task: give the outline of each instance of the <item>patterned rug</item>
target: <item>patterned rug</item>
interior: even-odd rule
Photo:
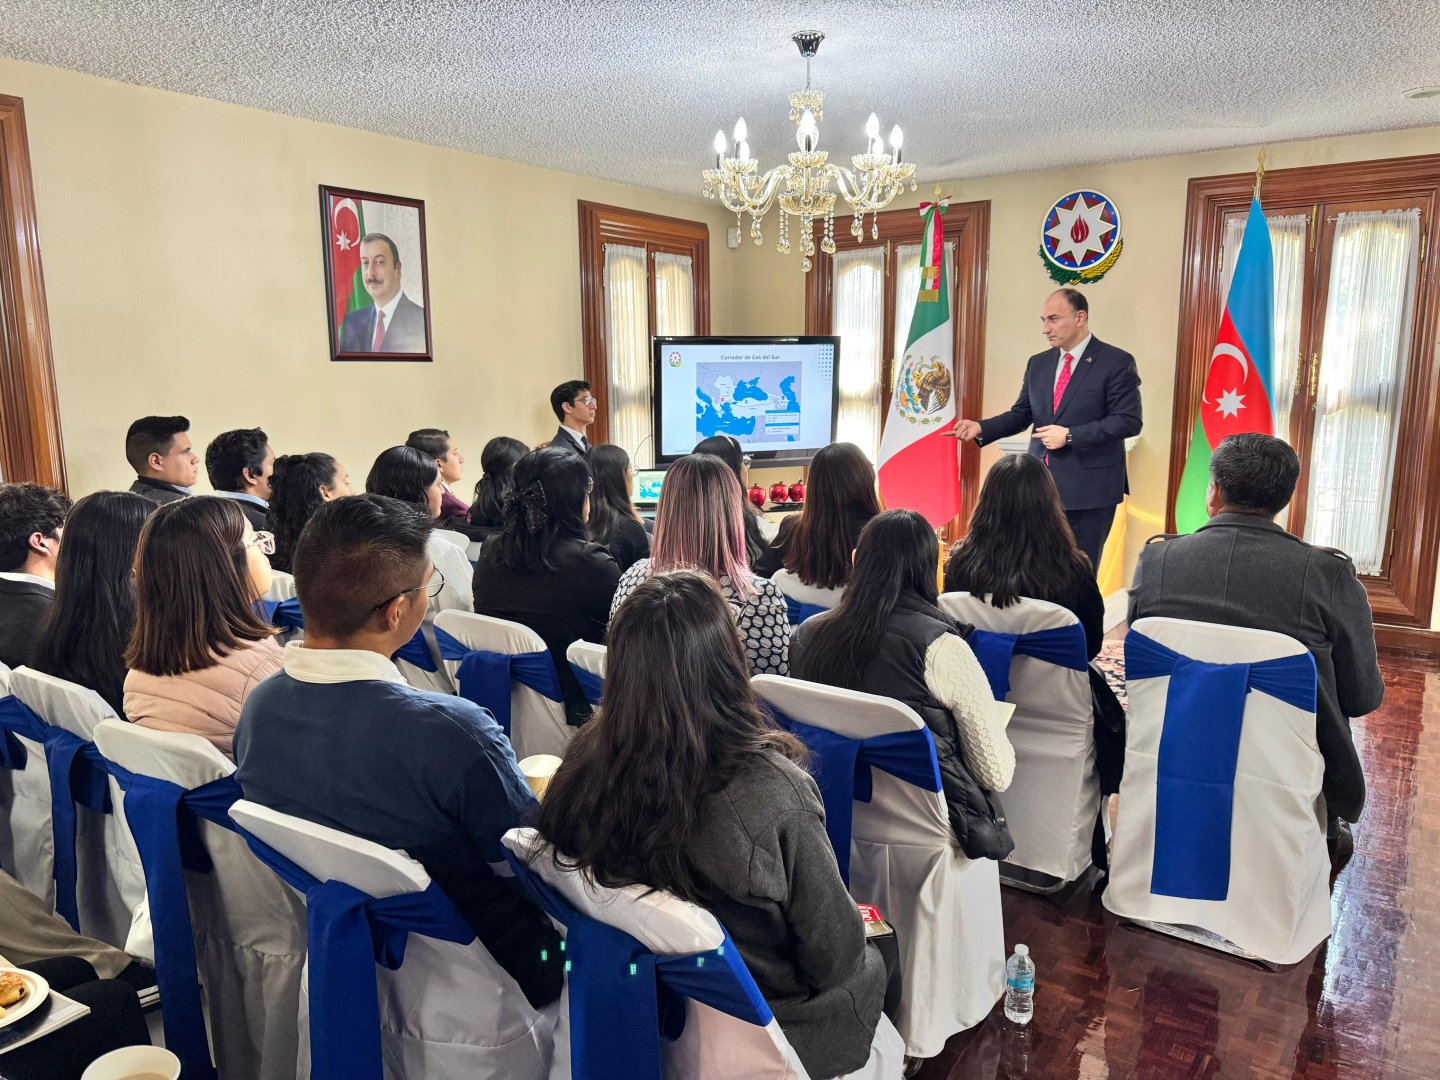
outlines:
[[[1093,662],[1103,675],[1122,706],[1128,707],[1125,686],[1125,673],[1123,639],[1108,639],[1103,642],[1101,650]]]

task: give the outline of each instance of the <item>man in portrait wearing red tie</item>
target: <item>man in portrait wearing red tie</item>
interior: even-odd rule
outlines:
[[[368,353],[427,353],[424,309],[404,295],[401,283],[402,265],[396,244],[390,237],[379,233],[367,233],[360,242],[360,269],[364,285],[374,303],[347,314],[341,326],[340,351]]]
[[[1140,379],[1133,355],[1093,337],[1088,324],[1088,299],[1078,290],[1064,287],[1049,296],[1042,310],[1042,332],[1052,348],[1029,358],[1020,394],[1010,411],[982,421],[963,419],[956,423],[955,437],[985,445],[1034,427],[1028,451],[1047,463],[1078,545],[1097,567],[1118,505],[1128,491],[1124,439],[1140,433],[1142,426]]]

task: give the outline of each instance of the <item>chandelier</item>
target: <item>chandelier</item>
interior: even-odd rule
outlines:
[[[809,272],[816,249],[812,222],[824,221],[820,250],[834,254],[834,210],[837,198],[843,198],[854,214],[850,233],[858,240],[864,240],[863,215],[871,214],[870,238],[878,239],[879,231],[874,215],[901,194],[907,181],[914,192],[915,165],[902,160],[903,133],[898,125],[890,131],[890,152],[886,152],[877,116],[872,112],[866,126],[867,150],[850,158],[853,170],[829,162],[827,152],[819,149],[819,123],[823,118],[824,93],[810,87],[810,63],[825,35],[816,31],[795,33],[792,37],[806,63],[806,89],[789,94],[790,119],[796,123],[798,152],[788,153],[788,162],[760,174],[757,160],[751,157],[744,118],[740,118],[734,128],[735,155],[728,157],[724,132],[717,132],[714,144],[716,167],[703,170],[706,198],[718,198],[741,225],[743,214],[751,215],[750,234],[757,246],[762,243],[760,222],[777,200],[780,206],[778,252],[791,253],[788,218],[799,218],[802,270]]]

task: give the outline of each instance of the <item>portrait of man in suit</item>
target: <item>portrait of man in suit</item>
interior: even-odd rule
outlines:
[[[332,359],[424,359],[432,357],[427,304],[428,293],[423,202],[322,187],[331,319]]]

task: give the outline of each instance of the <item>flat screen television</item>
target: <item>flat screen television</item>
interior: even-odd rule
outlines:
[[[667,337],[652,338],[654,432],[656,436],[658,464],[666,465],[691,452],[700,440],[720,433],[734,436],[756,465],[808,464],[814,453],[834,440],[838,403],[839,337],[830,336],[745,337],[741,336]]]

